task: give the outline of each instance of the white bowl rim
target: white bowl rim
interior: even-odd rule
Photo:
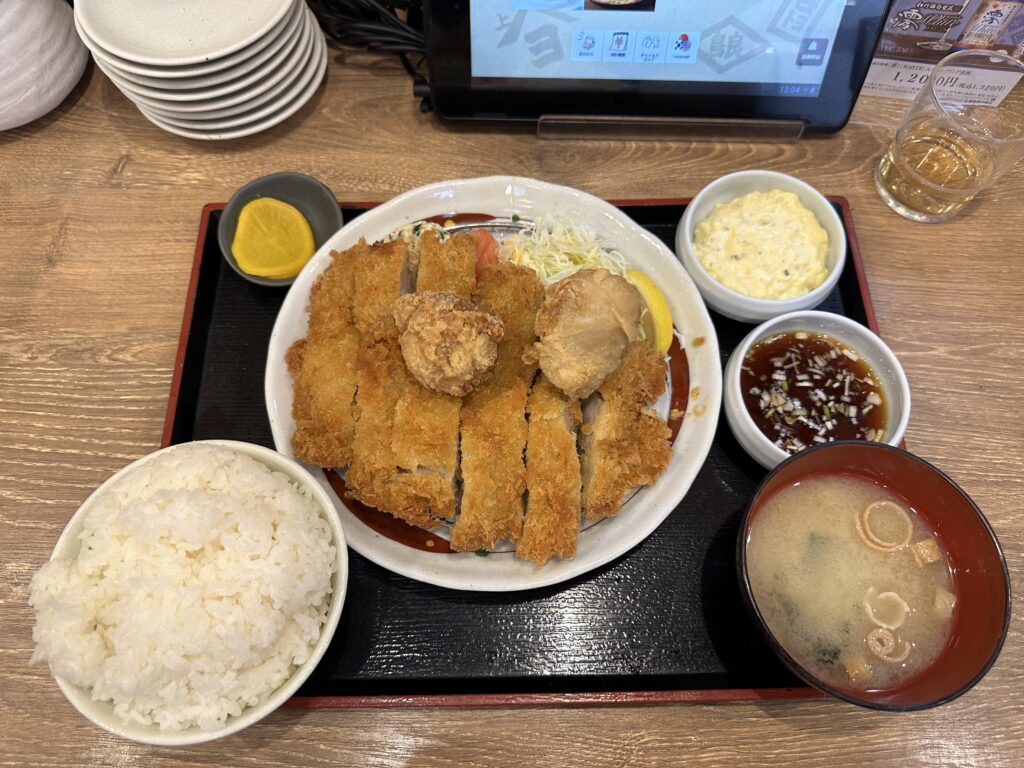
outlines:
[[[805,302],[815,307],[832,289],[844,269],[849,250],[848,239],[843,222],[826,196],[808,182],[791,175],[768,169],[748,169],[733,172],[719,177],[705,185],[691,200],[687,205],[677,231],[677,251],[683,251],[678,255],[688,266],[692,263],[705,279],[714,284],[729,300],[746,305],[751,311],[764,313],[776,311],[792,302]],[[692,240],[695,212],[701,197],[734,178],[747,177],[785,179],[787,183],[799,187],[822,202],[832,225],[843,235],[835,263],[822,283],[804,294],[784,299],[765,299],[746,295],[726,286],[710,274],[693,251]],[[826,222],[819,222],[824,228]]]
[[[844,315],[832,312],[811,309],[789,312],[767,320],[750,331],[730,354],[723,377],[723,408],[737,416],[744,428],[744,432],[776,458],[775,465],[793,455],[777,447],[756,425],[742,402],[742,393],[739,387],[739,367],[734,372],[727,365],[734,359],[741,360],[754,344],[774,332],[774,326],[783,324],[795,319],[822,320],[846,327],[857,333],[864,333],[874,346],[873,350],[882,358],[893,373],[902,405],[900,416],[885,443],[898,447],[903,440],[908,423],[911,407],[911,395],[907,376],[895,353],[874,330]],[[761,463],[757,457],[751,454],[752,458]]]
[[[293,480],[309,490],[318,503],[329,526],[336,549],[336,568],[330,609],[318,639],[306,661],[296,669],[292,676],[259,705],[245,709],[239,716],[230,718],[224,727],[213,731],[204,731],[196,727],[175,731],[125,722],[113,715],[108,719],[85,709],[93,701],[88,690],[73,684],[58,675],[52,674],[63,694],[79,713],[95,725],[110,733],[135,742],[158,746],[187,746],[214,740],[240,731],[259,721],[280,707],[308,678],[326,651],[337,628],[345,601],[349,571],[347,546],[342,527],[332,501],[317,481],[301,463],[265,446],[234,440],[208,439],[176,444],[164,447],[139,458],[118,470],[94,490],[82,503],[67,522],[53,549],[50,560],[56,559],[72,546],[80,524],[99,496],[129,472],[158,456],[186,445],[206,444],[227,447],[261,461],[273,470],[285,472]],[[109,707],[109,702],[94,702]]]

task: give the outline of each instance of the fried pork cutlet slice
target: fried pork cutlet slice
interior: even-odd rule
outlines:
[[[409,258],[408,247],[404,240],[396,240],[368,245],[362,240],[350,250],[348,261],[352,274],[353,297],[352,308],[353,322],[365,341],[394,338],[397,334],[392,308],[395,301],[409,286],[408,264]]]
[[[533,319],[543,299],[543,288],[533,269],[505,263],[484,267],[474,298],[477,305],[501,319],[506,330],[498,346],[498,358],[492,376],[464,398],[461,420],[461,471],[463,484],[459,518],[453,527],[451,543],[453,549],[464,551],[494,548],[503,538],[517,543],[522,530],[526,470],[524,460],[527,435],[525,412],[529,388],[536,371],[536,364],[523,361],[523,354],[534,341]]]
[[[422,500],[419,504],[428,509],[432,519],[440,517],[450,520],[455,518],[455,480],[458,461],[459,431],[461,399],[426,389],[405,372],[406,381],[402,385],[395,407],[391,443],[397,474],[403,493]]]
[[[353,443],[353,457],[345,478],[350,494],[367,505],[383,510],[411,524],[429,529],[437,526],[442,518],[454,517],[454,496],[451,481],[434,474],[406,472],[399,467],[393,447],[395,413],[399,403],[407,397],[407,387],[419,385],[412,381],[404,368],[396,341],[364,342],[359,347],[356,360],[358,384],[356,399],[356,419]]]
[[[343,252],[331,251],[331,264],[316,278],[311,291],[308,305],[309,335],[326,335],[353,328],[353,273],[351,265],[355,258],[364,254],[367,249],[365,242],[361,241],[357,245]]]
[[[314,283],[308,304],[309,326],[307,338],[296,342],[288,351],[286,359],[293,382],[293,415],[296,427],[292,437],[293,451],[299,459],[325,467],[339,467],[348,465],[352,456],[356,378],[355,360],[359,337],[352,323],[352,300],[353,280],[349,262],[353,255],[366,249],[364,242],[345,252],[331,252],[331,262]]]
[[[351,462],[355,417],[354,402],[357,382],[356,363],[359,335],[352,327],[329,334],[311,332],[308,338],[295,342],[286,354],[286,361],[294,383],[292,411],[296,427],[291,440],[294,455],[301,460],[323,467],[345,467]]]
[[[474,297],[477,306],[503,320],[504,332],[498,348],[498,358],[493,378],[502,379],[512,375],[531,381],[537,369],[536,363],[523,360],[524,353],[532,350],[536,339],[535,318],[544,298],[544,289],[535,271],[528,267],[502,262],[483,267]]]
[[[463,484],[459,517],[452,530],[451,547],[458,551],[491,550],[504,538],[516,543],[519,538],[523,523],[523,495],[526,489],[526,473],[523,457],[527,436],[525,413],[529,383],[522,378],[512,377],[503,382],[488,381],[465,398],[461,418],[461,471]]]
[[[652,483],[667,467],[671,454],[670,429],[649,407],[665,390],[666,363],[651,350],[646,342],[638,341],[629,345],[623,363],[601,384],[596,413],[583,427],[583,508],[588,518],[614,515],[618,511],[627,492],[635,487]]]
[[[416,283],[416,292],[432,291],[449,293],[468,298],[476,287],[476,250],[474,238],[469,233],[458,233],[440,240],[436,232],[429,229],[419,237],[419,262]]]
[[[529,415],[528,438],[526,453],[527,508],[522,534],[517,547],[517,555],[541,565],[553,557],[574,558],[580,526],[581,492],[581,470],[576,435],[581,419],[579,400],[570,400],[541,375],[530,391],[527,408]]]

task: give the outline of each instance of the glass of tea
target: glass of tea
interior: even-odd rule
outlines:
[[[908,109],[875,173],[876,189],[888,205],[906,218],[922,222],[940,222],[955,216],[967,203],[1011,168],[1024,151],[1024,62],[998,51],[982,51],[968,49],[951,54],[938,63]]]

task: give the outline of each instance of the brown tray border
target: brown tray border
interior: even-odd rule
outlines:
[[[683,703],[724,703],[824,699],[827,695],[811,687],[780,688],[686,689],[660,691],[626,691],[571,693],[430,694],[403,696],[386,695],[370,696],[294,696],[285,703],[286,708],[313,709],[468,707],[552,707],[644,705]],[[211,203],[203,206],[199,227],[165,417],[161,448],[170,445],[194,308],[199,274],[212,212],[223,210],[226,203]],[[848,202],[845,197],[829,195],[826,199],[840,206],[847,239],[848,255],[854,266],[868,327],[878,334],[877,322]],[[613,199],[607,201],[616,206],[686,206],[693,198],[649,199]],[[371,208],[381,203],[363,201],[353,202],[339,201],[340,206]]]

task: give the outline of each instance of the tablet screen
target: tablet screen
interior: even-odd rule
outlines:
[[[663,81],[717,83],[722,93],[818,97],[847,0],[717,0],[710,2],[687,0],[475,0],[470,4],[471,70],[472,78]]]
[[[730,120],[759,125],[775,121],[802,123],[807,131],[837,131],[848,118],[864,78],[891,0],[423,0],[429,78],[433,108],[444,119],[551,122],[561,116],[603,119],[655,117],[677,120]]]

